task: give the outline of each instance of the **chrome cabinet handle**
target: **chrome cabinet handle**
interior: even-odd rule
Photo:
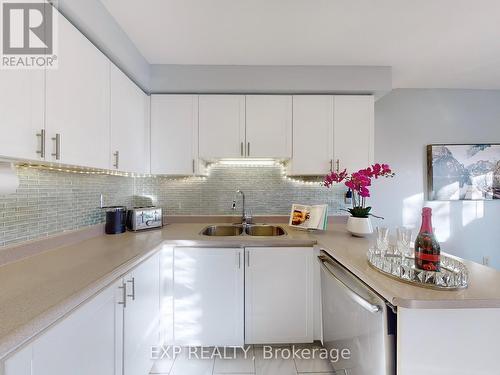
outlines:
[[[333,159],[331,159],[330,162],[330,172],[333,172]]]
[[[114,161],[113,168],[114,166],[117,170],[119,167],[119,151],[115,151],[113,154],[113,155],[115,159],[115,163]]]
[[[39,139],[40,137],[40,149],[35,152],[40,155],[41,158],[45,158],[45,146],[46,134],[45,129],[41,129],[40,133],[37,133],[36,135]]]
[[[127,297],[131,297],[134,302],[135,298],[135,277],[132,277],[131,280],[127,280],[127,284],[128,283],[132,284],[132,294],[127,294]]]
[[[250,142],[248,142],[247,145],[247,156],[250,156]]]
[[[193,158],[192,163],[192,173],[195,174],[195,161]]]
[[[338,158],[336,161],[336,172],[339,173],[340,169],[340,161]]]
[[[55,143],[55,153],[50,154],[57,160],[60,160],[61,152],[61,135],[58,133],[56,133],[56,136],[51,138]]]
[[[238,269],[242,268],[241,267],[241,253],[239,250],[237,253],[237,259]]]
[[[246,259],[246,263],[247,267],[250,267],[250,255],[248,250],[245,250]]]
[[[119,289],[122,289],[122,301],[118,302],[118,304],[123,305],[124,308],[126,308],[127,302],[126,286],[125,282],[124,284],[123,282],[121,286],[119,286]]]
[[[240,144],[240,154],[243,158],[244,154],[244,144],[242,141]]]
[[[333,273],[326,265],[325,263],[329,263],[329,259],[326,256],[322,255],[317,257],[320,260],[321,268],[327,272],[346,292],[351,299],[357,303],[362,307],[368,311],[372,313],[376,313],[380,311],[381,307],[373,304],[366,300],[356,292],[353,290]]]

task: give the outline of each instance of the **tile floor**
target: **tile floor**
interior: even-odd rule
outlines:
[[[318,359],[264,359],[264,355],[262,346],[250,346],[246,359],[243,350],[239,350],[235,358],[225,359],[216,358],[214,359],[188,358],[187,350],[177,355],[175,359],[165,359],[155,362],[150,374],[175,375],[242,375],[246,374],[263,375],[344,375],[344,373],[334,372],[328,360]],[[312,344],[310,345],[302,345],[299,347],[318,348],[318,345]],[[281,346],[274,346],[273,349],[288,348],[292,346]]]

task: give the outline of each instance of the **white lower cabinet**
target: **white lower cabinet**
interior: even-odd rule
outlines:
[[[117,368],[116,353],[120,352],[119,343],[122,327],[121,322],[123,309],[117,303],[119,299],[118,287],[120,282],[106,289],[44,334],[33,343],[32,362],[32,375],[64,375],[68,374],[77,375],[102,375],[117,374]],[[17,375],[14,371],[13,375]]]
[[[160,256],[159,251],[127,275],[102,291],[48,330],[32,342],[5,360],[3,375],[148,375],[152,365],[151,354],[152,346],[159,345],[160,291]]]
[[[314,248],[293,247],[289,248],[260,247],[256,248],[175,248],[173,258],[173,337],[171,342],[177,345],[206,346],[227,346],[247,344],[282,343],[305,343],[314,341],[314,323],[315,303],[313,286],[314,278]],[[165,319],[168,314],[163,313]]]
[[[153,364],[151,360],[151,347],[159,344],[160,297],[160,257],[158,252],[127,275],[124,279],[127,295],[127,303],[124,309],[124,328],[123,353],[124,375],[137,375],[148,374]]]
[[[4,375],[32,375],[32,352],[33,348],[31,344],[22,349],[17,352],[6,360],[4,364]]]
[[[313,290],[313,261],[314,253],[312,248],[277,248],[260,247],[256,248],[246,248],[245,287],[245,344],[283,343],[301,343],[312,342],[314,338],[314,318],[313,309],[314,305]]]
[[[33,341],[6,359],[3,365],[3,375],[147,375],[154,363],[151,359],[152,347],[161,343],[194,346],[239,346],[245,344],[284,343],[307,343],[318,337],[314,335],[315,314],[313,248],[292,247],[220,248],[169,247],[157,252],[125,276],[82,305]]]
[[[237,248],[174,248],[174,292],[174,340],[176,345],[207,346],[238,346],[244,344],[244,290],[243,249]]]

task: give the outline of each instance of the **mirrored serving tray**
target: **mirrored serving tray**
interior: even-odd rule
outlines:
[[[381,251],[374,248],[370,248],[367,255],[369,264],[374,268],[384,274],[400,281],[410,283],[419,286],[433,289],[444,290],[455,290],[467,288],[469,279],[467,268],[461,261],[455,258],[441,254],[441,271],[437,272],[421,270],[415,267],[413,257],[404,257],[393,248],[386,251]]]

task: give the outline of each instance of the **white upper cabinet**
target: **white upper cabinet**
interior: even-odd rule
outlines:
[[[239,346],[244,344],[244,287],[243,250],[235,248],[174,248],[174,303],[174,336],[176,345],[205,346]]]
[[[313,293],[313,264],[314,253],[312,248],[246,248],[245,291],[245,344],[285,343],[304,343],[313,341],[314,316],[313,311],[314,304]]]
[[[198,96],[190,95],[151,95],[151,173],[155,174],[176,175],[191,175],[197,173],[198,145]]]
[[[42,146],[42,133],[44,129],[44,70],[0,70],[0,115],[0,156],[24,159],[38,160],[43,159]]]
[[[292,96],[286,95],[246,95],[246,157],[290,159],[292,151]]]
[[[326,95],[301,95],[299,96],[293,96],[293,156],[292,160],[289,164],[289,169],[288,173],[292,175],[319,175],[328,173],[332,167],[333,153],[333,119],[334,115],[333,102],[333,97]]]
[[[334,96],[334,169],[342,171],[346,169],[350,172],[355,172],[372,164],[374,160],[374,96],[356,96]]]
[[[199,95],[199,154],[200,158],[206,161],[223,158],[239,158],[244,156],[245,150],[245,96],[239,95]]]
[[[46,70],[46,124],[48,161],[106,169],[110,167],[110,62],[101,52],[61,15],[58,15],[59,39],[58,69]]]
[[[293,156],[288,166],[288,175],[322,175],[332,171],[340,171],[345,168],[350,172],[354,172],[373,163],[374,155],[374,97],[369,95],[332,96],[310,95],[310,96],[293,96]]]
[[[146,122],[147,118],[147,95],[138,87],[119,69],[115,65],[111,64],[111,156],[111,168],[127,172],[142,173],[146,173],[146,148],[147,126]]]

